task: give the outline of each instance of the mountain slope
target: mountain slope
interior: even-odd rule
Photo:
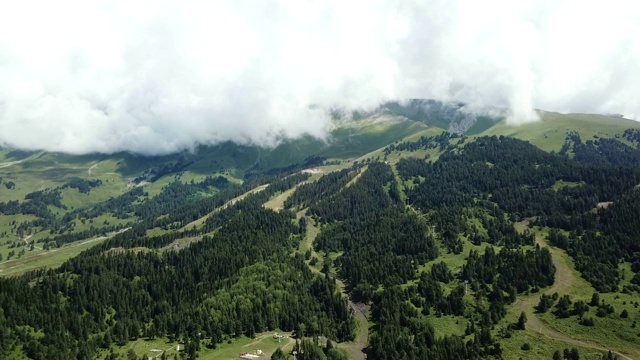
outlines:
[[[614,118],[602,115],[586,114],[564,114],[539,111],[540,121],[515,126],[509,125],[503,120],[479,134],[482,135],[501,135],[513,137],[530,142],[534,145],[546,151],[559,151],[564,143],[566,137],[569,133],[576,132],[585,140],[597,138],[614,138],[622,140],[622,135],[626,129],[640,129],[640,122],[619,118]]]
[[[629,358],[638,358],[636,324],[640,317],[635,304],[640,302],[640,247],[635,236],[640,230],[637,186],[640,182],[637,142],[636,123],[597,116],[546,114],[542,122],[515,127],[489,121],[475,130],[492,136],[468,136],[443,132],[439,127],[387,114],[381,114],[338,125],[327,142],[309,138],[284,142],[273,150],[227,144],[162,157],[146,158],[126,154],[77,156],[42,153],[3,152],[2,193],[11,195],[0,200],[0,270],[10,275],[0,279],[0,354],[5,358],[107,358],[135,349],[142,355],[137,339],[180,346],[184,358],[235,358],[247,344],[265,344],[264,350],[277,348],[272,332],[285,332],[301,342],[286,342],[287,349],[333,359],[344,359],[343,346],[356,357],[364,350],[370,358],[551,358],[554,352],[575,347],[582,358],[600,359],[605,348]],[[93,238],[96,244],[71,259],[51,256]],[[36,256],[48,270],[20,274],[15,267],[29,259],[29,269],[37,268]],[[369,338],[365,349],[355,349],[364,334]],[[544,320],[547,332],[528,327]],[[557,284],[566,273],[573,276],[572,283]],[[357,323],[349,308],[360,310]],[[528,137],[530,144],[515,137]]]

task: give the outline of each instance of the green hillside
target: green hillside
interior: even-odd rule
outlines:
[[[534,145],[546,151],[559,151],[565,141],[568,132],[578,132],[582,138],[587,140],[597,138],[620,138],[623,132],[628,129],[640,129],[640,123],[631,120],[591,114],[563,114],[551,112],[539,111],[540,121],[515,126],[508,124],[503,120],[486,130],[479,135],[498,135],[510,136],[530,142]]]
[[[609,352],[620,359],[639,359],[640,249],[639,244],[640,127],[636,122],[597,115],[541,113],[541,122],[513,126],[482,117],[462,135],[444,131],[449,109],[432,121],[416,111],[416,120],[384,112],[354,121],[340,122],[326,139],[305,138],[284,141],[272,149],[226,143],[164,156],[146,157],[129,154],[71,156],[67,154],[2,150],[0,157],[0,359],[89,358],[105,359],[168,355],[186,359],[231,359],[260,350],[269,358],[281,346],[286,358],[328,359],[481,359],[552,359],[557,351],[566,358],[601,359]]]
[[[48,211],[46,223],[55,223],[55,231],[48,225],[41,225],[30,209],[25,215],[19,211],[0,214],[0,255],[6,260],[13,251],[12,261],[30,258],[29,263],[35,266],[46,254],[37,249],[24,254],[13,249],[28,236],[30,241],[41,241],[64,235],[80,241],[84,235],[89,239],[105,232],[114,231],[140,219],[134,212],[123,216],[107,211],[96,217],[79,216],[76,220],[66,221],[65,214],[87,212],[93,207],[119,198],[139,188],[152,197],[161,194],[167,185],[176,181],[186,184],[203,182],[207,177],[223,176],[232,184],[239,185],[251,177],[270,172],[279,173],[316,165],[324,159],[330,159],[348,162],[411,134],[426,129],[423,124],[387,118],[375,117],[356,122],[339,124],[327,139],[304,138],[284,141],[274,148],[262,148],[225,143],[219,145],[198,147],[195,151],[156,157],[148,157],[124,153],[109,155],[100,154],[77,156],[59,153],[31,152],[12,150],[0,150],[0,202],[18,201],[23,202],[26,196],[39,191],[59,195],[59,204],[44,203],[39,211]],[[219,190],[214,187],[203,189],[186,190],[194,196],[212,196]],[[68,184],[98,181],[99,185],[81,190]],[[55,261],[49,258],[46,262],[47,266],[60,264],[68,258],[56,253]],[[10,260],[0,267],[11,268],[11,274],[24,267],[15,267]],[[99,231],[100,227],[107,224],[105,231]],[[156,233],[162,233],[164,229],[155,229]],[[136,202],[145,200],[138,196]]]

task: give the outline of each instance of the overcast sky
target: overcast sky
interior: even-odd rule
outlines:
[[[279,138],[309,134],[323,137],[331,123],[323,110],[331,107],[370,108],[385,100],[419,98],[466,101],[475,107],[500,106],[511,109],[510,121],[516,123],[535,120],[534,108],[566,112],[620,113],[640,121],[640,2],[624,0],[592,1],[551,0],[540,1],[486,0],[364,1],[330,0],[198,1],[58,1],[14,1],[4,4],[0,16],[0,144],[27,149],[42,149],[75,153],[129,151],[147,154],[160,154],[226,140],[271,146]]]

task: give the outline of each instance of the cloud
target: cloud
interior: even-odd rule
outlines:
[[[75,153],[129,151],[146,154],[161,154],[227,140],[270,146],[280,139],[305,134],[323,137],[331,124],[324,109],[339,107],[368,109],[386,100],[418,98],[464,101],[472,107],[502,106],[510,109],[510,121],[517,123],[536,120],[533,108],[566,112],[621,113],[640,120],[640,67],[640,6],[628,1],[582,2],[571,0],[546,1],[460,0],[401,1],[336,1],[288,0],[87,2],[62,0],[57,2],[25,1],[7,4],[0,15],[0,144],[27,149],[42,149]]]

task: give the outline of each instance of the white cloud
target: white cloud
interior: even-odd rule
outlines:
[[[308,106],[368,108],[389,99],[428,98],[465,101],[474,107],[501,106],[510,108],[513,123],[535,120],[533,108],[570,112],[621,113],[640,120],[640,67],[640,6],[629,1],[583,2],[572,0],[544,1],[462,0],[396,1],[328,1],[290,0],[86,2],[61,0],[56,2],[34,1],[13,2],[0,12],[0,144],[23,148],[62,151],[74,153],[128,151],[158,154],[226,140],[267,145],[284,136],[293,137],[306,133],[323,137],[330,123],[324,111]]]

